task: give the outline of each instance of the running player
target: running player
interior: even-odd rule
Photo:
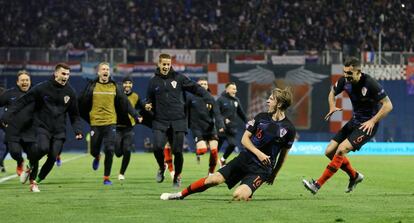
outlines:
[[[381,85],[369,75],[361,72],[361,63],[356,57],[350,57],[345,61],[343,70],[344,76],[339,79],[332,88],[328,97],[329,107],[329,111],[325,118],[327,121],[334,112],[342,110],[336,107],[335,96],[344,91],[348,94],[353,106],[353,116],[330,142],[326,149],[325,154],[331,161],[326,168],[320,178],[311,181],[303,180],[304,187],[315,195],[328,179],[330,179],[340,168],[349,175],[349,183],[346,192],[348,193],[354,190],[357,184],[363,181],[364,177],[361,173],[356,171],[351,165],[349,160],[346,156],[349,152],[358,150],[375,135],[380,120],[386,116],[393,108],[391,101]]]

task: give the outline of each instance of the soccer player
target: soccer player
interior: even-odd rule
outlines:
[[[272,90],[272,93],[267,100],[268,112],[259,113],[253,120],[249,121],[241,141],[246,150],[242,152],[225,166],[212,175],[199,179],[180,192],[176,193],[163,193],[160,198],[163,200],[183,199],[189,195],[204,191],[209,188],[218,185],[222,183],[226,183],[229,189],[233,188],[238,182],[242,183],[234,190],[233,197],[234,200],[243,200],[247,201],[251,199],[254,192],[265,182],[271,185],[279,172],[294,141],[296,129],[286,116],[285,112],[292,102],[292,94],[288,89],[282,90],[277,88]]]
[[[189,96],[188,101],[190,124],[190,128],[193,134],[194,139],[196,143],[196,154],[198,158],[205,153],[210,149],[209,169],[208,172],[209,174],[213,174],[217,163],[218,155],[218,139],[216,127],[220,132],[224,132],[224,124],[217,106],[216,103],[212,105],[206,103],[201,97],[193,96]],[[200,78],[197,82],[200,86],[207,90],[208,90],[208,83],[207,78]]]
[[[224,151],[223,155],[220,159],[220,166],[224,166],[226,164],[226,160],[231,154],[234,150],[236,146],[237,142],[236,137],[238,131],[237,122],[236,120],[237,116],[245,123],[247,122],[247,118],[243,109],[242,108],[239,100],[236,96],[237,91],[237,87],[234,82],[230,82],[225,85],[225,90],[222,94],[217,100],[218,106],[225,125],[225,129],[224,133],[219,133],[218,149],[222,149],[221,148],[226,139],[228,144]]]
[[[393,108],[392,103],[381,85],[369,75],[361,72],[361,65],[359,60],[354,57],[350,57],[345,61],[343,71],[344,75],[338,80],[332,88],[328,97],[329,107],[329,111],[324,120],[328,120],[333,113],[342,109],[336,107],[335,96],[344,91],[348,94],[353,106],[353,116],[351,120],[346,123],[330,142],[326,149],[325,154],[331,161],[328,165],[319,179],[310,181],[303,180],[304,185],[311,193],[316,194],[321,187],[340,169],[346,172],[349,176],[349,183],[346,192],[348,193],[354,190],[357,184],[363,181],[364,176],[353,168],[349,160],[345,155],[352,151],[357,151],[374,136],[377,130],[379,121],[387,115]]]
[[[98,65],[97,78],[89,82],[82,93],[79,99],[80,114],[84,120],[90,124],[91,129],[90,133],[91,139],[91,154],[94,158],[92,164],[93,170],[97,170],[99,167],[101,147],[102,143],[104,144],[104,151],[105,155],[104,166],[104,174],[103,181],[104,185],[112,185],[110,178],[116,139],[116,123],[129,123],[129,114],[138,122],[140,117],[135,109],[131,105],[127,97],[123,91],[123,87],[117,85],[110,77],[110,65],[106,62],[102,62]]]
[[[121,181],[125,180],[125,172],[129,164],[131,155],[131,151],[134,145],[134,133],[133,128],[136,124],[135,119],[131,116],[129,116],[129,119],[125,119],[126,122],[122,123],[118,121],[116,133],[115,156],[119,157],[123,156],[120,171],[117,179]],[[133,85],[133,81],[131,77],[127,76],[123,79],[123,86],[124,92],[127,96],[129,101],[134,108],[138,111],[143,107],[140,98],[138,94],[132,91]]]
[[[14,115],[25,107],[33,103],[35,104],[34,117],[34,124],[36,131],[36,142],[37,158],[30,174],[30,190],[33,192],[40,192],[37,183],[44,180],[53,167],[57,156],[63,148],[63,144],[66,138],[66,117],[68,114],[75,134],[75,138],[79,140],[83,138],[76,95],[72,87],[67,83],[70,75],[70,66],[60,63],[55,66],[54,76],[50,80],[42,82],[34,87],[16,101],[14,105],[10,107],[3,117],[6,124],[11,122],[12,115]],[[37,162],[47,153],[47,159],[41,169],[35,181],[34,178],[37,173]]]
[[[20,111],[15,114],[8,126],[5,130],[5,143],[7,148],[6,151],[10,153],[11,157],[17,162],[16,172],[18,176],[22,175],[24,167],[24,160],[22,156],[22,152],[25,151],[27,153],[29,148],[35,140],[33,129],[31,127],[33,119],[32,118],[32,113],[34,108],[34,104],[29,105],[31,106],[26,106]],[[30,74],[26,70],[22,70],[17,73],[16,86],[4,92],[0,97],[0,107],[4,107],[4,110],[7,111],[9,107],[13,105],[19,97],[25,94],[29,90],[31,85],[31,81]],[[22,183],[27,180],[25,174],[21,179]]]
[[[173,186],[178,188],[181,184],[181,174],[184,161],[182,151],[183,151],[184,135],[188,128],[185,104],[185,92],[189,92],[204,98],[212,104],[213,99],[209,92],[187,77],[173,70],[171,66],[171,56],[167,54],[160,54],[158,65],[154,76],[150,80],[147,93],[147,102],[144,108],[148,111],[153,111],[154,117],[152,125],[154,136],[154,155],[159,166],[159,169],[155,180],[159,183],[163,182],[165,169],[164,160],[164,147],[167,141],[170,142],[171,147],[174,158],[175,173],[173,181]]]

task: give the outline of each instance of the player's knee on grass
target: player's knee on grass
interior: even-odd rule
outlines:
[[[233,200],[240,201],[247,201],[251,200],[252,190],[246,185],[243,184],[236,188],[236,189],[233,194]]]
[[[208,176],[205,181],[205,184],[211,186],[215,186],[219,184],[224,183],[225,181],[224,177],[218,172],[217,172],[212,175]]]

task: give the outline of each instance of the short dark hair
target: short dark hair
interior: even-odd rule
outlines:
[[[68,66],[66,63],[58,63],[55,67],[55,71],[59,70],[61,68],[68,70],[70,70],[69,64]]]
[[[197,83],[199,81],[208,81],[208,78],[206,77],[200,77],[197,79]]]
[[[129,81],[133,83],[133,79],[130,75],[126,75],[123,79],[122,81],[123,83]]]
[[[24,70],[19,70],[17,74],[17,81],[21,75],[28,75],[30,78],[30,75],[28,71],[23,69]]]
[[[159,57],[159,61],[161,61],[163,59],[171,59],[171,56],[168,54],[162,53],[164,54],[160,54]]]
[[[226,82],[225,88],[226,88],[231,85],[236,85],[235,82],[228,82],[227,84]]]
[[[344,63],[344,66],[347,67],[352,66],[355,70],[355,68],[359,68],[361,67],[361,63],[359,59],[355,57],[350,57],[346,59]]]

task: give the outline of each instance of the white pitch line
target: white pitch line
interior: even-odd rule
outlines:
[[[11,179],[18,177],[18,175],[16,174],[12,174],[14,175],[5,176],[7,177],[0,178],[0,183],[3,183]],[[86,154],[81,154],[83,155],[76,156],[68,159],[62,160],[62,163],[64,163],[72,161],[80,158],[86,156]]]

